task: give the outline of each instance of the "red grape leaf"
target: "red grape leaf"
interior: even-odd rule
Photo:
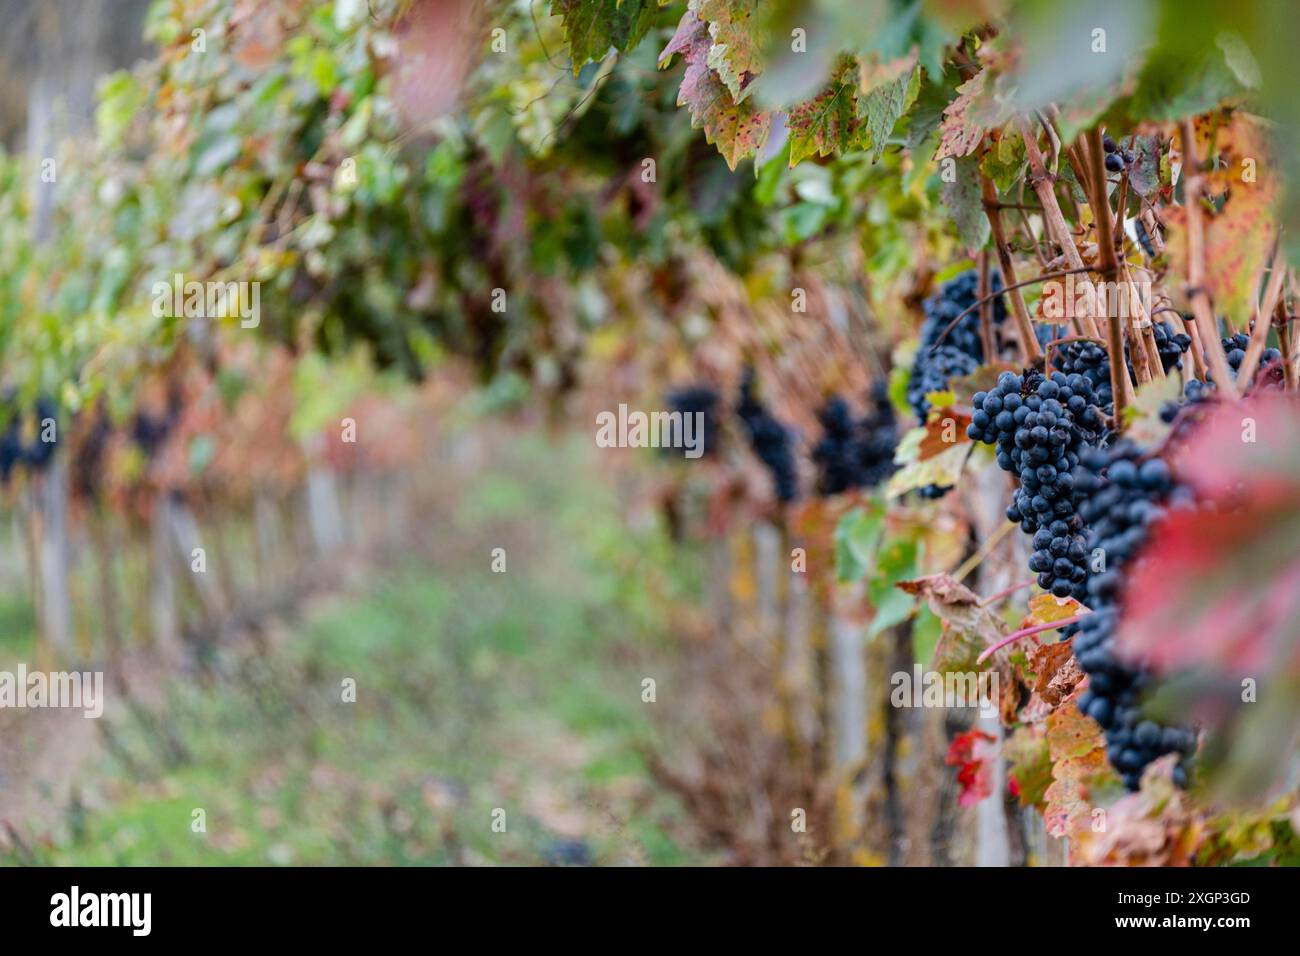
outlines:
[[[1035,679],[1033,690],[1035,695],[1054,708],[1071,693],[1084,676],[1073,655],[1070,640],[1056,643],[1038,645],[1029,652],[1029,665]]]
[[[980,729],[973,729],[954,737],[945,756],[945,764],[958,767],[958,780],[960,787],[959,806],[965,807],[974,805],[993,793],[993,763],[999,756],[996,737]]]
[[[1118,644],[1121,651],[1161,670],[1202,666],[1230,676],[1300,675],[1300,419],[1291,398],[1265,395],[1215,409],[1172,457],[1178,479],[1191,484],[1206,507],[1173,510],[1154,526],[1149,540],[1127,581]]]

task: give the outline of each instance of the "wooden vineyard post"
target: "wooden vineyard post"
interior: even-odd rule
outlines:
[[[253,504],[258,578],[263,587],[274,587],[283,581],[280,566],[282,544],[278,508],[270,490],[264,486],[259,486],[254,493]]]
[[[193,570],[192,563],[195,550],[204,547],[201,533],[196,519],[192,511],[178,492],[172,492],[166,496],[164,518],[181,565],[189,574],[204,610],[205,616],[210,623],[220,622],[225,606],[215,574],[215,569],[199,572]]]
[[[782,656],[780,666],[782,684],[788,693],[787,718],[793,742],[810,758],[818,741],[818,724],[815,697],[813,632],[814,628],[814,595],[806,572],[794,572],[790,565],[791,541],[789,535],[782,531],[773,561],[782,598],[777,625],[782,631]]]
[[[168,497],[171,492],[160,490],[154,495],[149,524],[150,554],[150,614],[155,651],[167,659],[177,656],[179,649],[179,624],[176,597],[175,569],[170,538]]]
[[[828,636],[831,677],[831,731],[833,767],[840,775],[860,768],[867,759],[867,715],[866,711],[867,677],[864,650],[864,626],[850,614],[852,609],[861,599],[862,585],[855,585],[832,590]]]
[[[43,633],[55,654],[63,661],[75,660],[77,656],[72,633],[72,609],[69,587],[69,554],[67,537],[68,529],[69,484],[65,456],[56,452],[44,472],[33,477],[38,534],[36,550],[40,583],[40,617]]]
[[[122,653],[122,638],[117,587],[115,536],[114,532],[112,512],[98,502],[87,513],[87,519],[94,547],[98,593],[106,656],[115,670],[120,668]]]
[[[327,557],[336,553],[344,543],[343,520],[339,502],[336,477],[325,465],[313,464],[308,470],[305,489],[308,522],[318,556]]]
[[[708,545],[708,554],[707,591],[712,620],[717,623],[717,629],[720,634],[729,634],[732,629],[731,570],[730,546],[728,536],[720,533],[710,537]]]

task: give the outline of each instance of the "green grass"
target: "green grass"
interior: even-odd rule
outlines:
[[[5,662],[30,659],[36,640],[36,623],[35,610],[28,594],[0,592],[0,663]]]
[[[658,534],[630,537],[605,491],[584,475],[581,444],[560,455],[546,442],[525,439],[511,446],[510,461],[469,485],[433,564],[412,558],[400,570],[382,574],[364,594],[328,601],[267,657],[245,661],[240,676],[208,684],[175,683],[162,722],[188,752],[188,760],[169,764],[155,733],[133,721],[119,727],[123,753],[103,757],[83,784],[90,810],[73,813],[44,842],[45,862],[83,865],[540,863],[570,840],[580,839],[593,863],[680,864],[708,859],[691,845],[683,810],[651,782],[640,751],[657,739],[652,706],[641,703],[641,679],[668,673],[662,594],[689,595],[690,569],[677,566]],[[509,549],[508,573],[491,573],[489,552],[498,540]],[[357,702],[342,702],[343,679],[356,680]],[[495,808],[506,810],[506,832],[492,832]],[[206,832],[193,832],[194,810],[206,815]]]

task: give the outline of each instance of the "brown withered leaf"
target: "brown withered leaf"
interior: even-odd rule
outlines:
[[[1074,658],[1070,640],[1049,644],[1042,644],[1029,651],[1029,663],[1035,679],[1033,691],[1053,708],[1057,707],[1074,689],[1083,678],[1084,674]]]
[[[975,661],[984,648],[1006,635],[1006,625],[996,613],[982,605],[978,595],[946,573],[940,573],[897,583],[899,588],[924,600],[946,627],[936,648],[933,668],[941,673],[974,671],[980,669]]]
[[[971,442],[966,430],[971,422],[970,411],[956,408],[951,404],[940,407],[931,406],[925,426],[925,436],[921,442],[918,460],[923,461],[936,457],[958,445]]]
[[[977,662],[980,652],[1006,635],[1006,624],[995,612],[982,604],[980,597],[948,574],[941,573],[898,583],[897,587],[926,600],[929,607],[941,620],[943,628],[935,649],[932,668],[941,674],[992,671],[996,673],[1000,717],[1005,725],[1016,723],[1021,698],[1020,685],[1012,658],[1015,647],[1003,648],[982,665]]]
[[[1125,795],[1106,811],[1102,828],[1087,827],[1078,831],[1073,853],[1077,861],[1086,865],[1134,866],[1191,866],[1207,835],[1206,821],[1195,808],[1188,793],[1172,783],[1172,771],[1178,757],[1171,754],[1161,758],[1146,769],[1139,792]]]
[[[1053,783],[1046,790],[1044,820],[1049,832],[1055,836],[1077,836],[1090,830],[1094,819],[1095,795],[1116,784],[1116,777],[1108,762],[1101,727],[1078,710],[1073,698],[1068,698],[1046,718],[1046,737],[1052,766]]]

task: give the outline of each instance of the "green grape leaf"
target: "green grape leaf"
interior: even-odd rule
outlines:
[[[954,162],[952,180],[945,181],[941,190],[942,198],[952,217],[960,240],[968,250],[978,250],[987,243],[990,233],[990,225],[984,209],[980,183],[980,163],[976,157],[964,156],[955,160],[947,158],[943,162]]]
[[[706,64],[717,73],[735,101],[740,102],[749,92],[751,81],[763,70],[761,18],[754,16],[759,6],[757,0],[698,0],[698,16],[707,23],[712,42]]]
[[[873,163],[879,160],[895,126],[916,101],[920,88],[921,69],[915,67],[898,77],[875,87],[858,99],[858,117],[863,122],[865,141],[868,154]]]
[[[565,37],[569,45],[573,71],[575,76],[586,63],[603,59],[611,50],[626,51],[635,46],[645,35],[653,23],[659,5],[657,0],[552,0],[551,11],[563,18]]]
[[[856,81],[842,75],[813,99],[795,107],[789,112],[788,122],[790,142],[790,167],[810,156],[826,156],[853,145],[858,133]]]

